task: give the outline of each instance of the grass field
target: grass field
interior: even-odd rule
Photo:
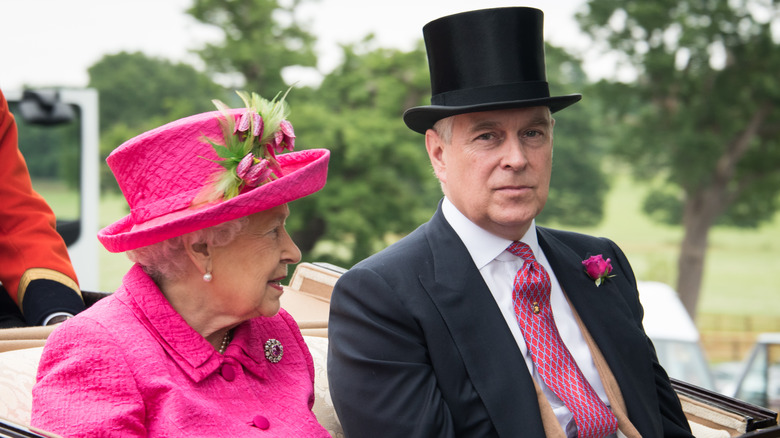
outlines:
[[[758,315],[780,318],[780,283],[774,275],[780,275],[780,215],[776,215],[774,222],[758,229],[714,228],[710,235],[710,247],[707,255],[705,276],[698,310],[700,315]],[[675,285],[678,247],[682,234],[681,228],[661,225],[652,222],[640,212],[644,189],[624,175],[615,180],[607,201],[605,220],[597,227],[577,228],[572,230],[611,238],[619,244],[629,257],[638,279],[659,281]],[[111,254],[101,248],[101,289],[114,290],[131,264],[123,254]],[[101,199],[101,227],[127,214],[124,199],[116,194]]]

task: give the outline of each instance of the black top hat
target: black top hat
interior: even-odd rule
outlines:
[[[581,94],[551,97],[546,78],[543,33],[543,12],[537,9],[521,7],[511,7],[471,11],[448,16],[429,22],[423,29],[429,64],[432,92],[431,105],[411,108],[404,112],[403,118],[408,127],[416,132],[423,133],[441,119],[459,114],[500,109],[537,106],[548,106],[553,113],[581,100]]]

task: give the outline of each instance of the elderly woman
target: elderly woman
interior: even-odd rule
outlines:
[[[301,254],[284,228],[289,209],[286,203],[319,190],[325,184],[329,154],[324,148],[281,154],[284,149],[293,150],[294,135],[284,99],[269,101],[239,92],[247,108],[232,110],[217,102],[220,111],[192,116],[166,125],[131,139],[113,152],[107,160],[130,206],[131,214],[100,231],[98,238],[110,252],[126,252],[135,263],[116,292],[53,331],[46,344],[33,393],[32,425],[65,436],[260,436],[311,437],[328,436],[311,411],[313,400],[313,361],[295,321],[279,305],[288,264],[298,262]]]

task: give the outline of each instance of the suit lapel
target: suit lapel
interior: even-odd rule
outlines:
[[[539,406],[534,396],[534,385],[519,349],[495,301],[462,242],[438,210],[429,223],[426,232],[433,256],[433,277],[420,277],[421,283],[441,314],[459,351],[471,380],[500,436],[512,436],[519,430],[526,430],[529,436],[544,436],[544,430],[540,421],[532,421],[540,416]]]

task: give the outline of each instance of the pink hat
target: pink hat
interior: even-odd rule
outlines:
[[[284,149],[292,150],[295,137],[291,125],[285,119],[287,111],[284,100],[270,102],[257,96],[239,93],[248,108],[229,109],[219,102],[215,102],[221,110],[196,115],[175,121],[140,135],[124,143],[110,154],[107,161],[130,207],[130,214],[100,231],[97,237],[109,252],[121,252],[145,246],[275,207],[318,191],[326,182],[329,151],[325,149],[313,149],[276,155]]]

